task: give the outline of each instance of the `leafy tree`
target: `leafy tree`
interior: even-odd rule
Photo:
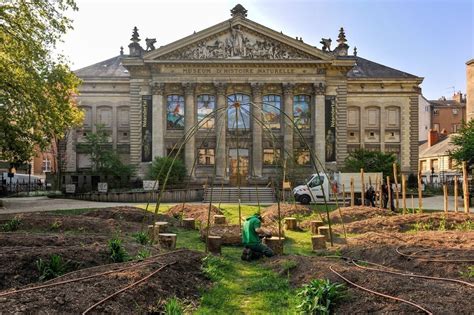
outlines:
[[[393,163],[397,163],[397,157],[394,155],[389,153],[385,153],[378,151],[370,151],[363,149],[359,149],[349,154],[345,161],[344,171],[349,172],[359,172],[362,167],[365,172],[383,172],[384,176],[391,176],[393,179]],[[397,167],[398,169],[398,162]]]
[[[456,145],[456,149],[449,152],[450,156],[454,159],[460,163],[466,160],[468,168],[472,165],[474,165],[474,120],[471,120],[467,123],[463,123],[462,128],[458,131],[458,135],[454,135],[451,140],[452,144]]]
[[[45,149],[53,139],[60,138],[68,128],[81,122],[83,116],[82,112],[76,105],[74,97],[77,91],[79,80],[66,65],[62,56],[53,57],[53,51],[57,43],[71,26],[72,21],[63,14],[69,9],[77,10],[74,0],[36,1],[12,0],[0,4],[0,159],[18,162],[23,162],[28,160],[33,156],[35,148]]]
[[[156,157],[152,163],[149,176],[153,179],[158,179],[159,183],[164,183],[169,169],[171,169],[167,181],[167,185],[174,185],[182,183],[185,178],[187,173],[185,165],[181,159],[176,159],[173,164],[174,157]]]

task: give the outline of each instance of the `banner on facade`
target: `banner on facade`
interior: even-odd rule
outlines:
[[[325,142],[326,162],[332,162],[336,160],[336,106],[335,97],[327,97],[325,101]]]
[[[142,126],[142,162],[152,162],[152,95],[147,95],[142,97],[142,122],[141,120]]]

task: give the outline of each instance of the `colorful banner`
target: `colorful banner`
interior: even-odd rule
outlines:
[[[325,134],[326,158],[326,162],[331,162],[336,161],[336,102],[335,97],[326,97],[325,104]]]
[[[147,95],[142,97],[142,155],[142,162],[152,162],[152,95]]]

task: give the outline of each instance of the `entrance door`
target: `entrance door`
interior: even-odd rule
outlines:
[[[231,185],[237,186],[238,185],[242,186],[247,184],[248,169],[249,163],[249,149],[229,149],[230,171],[229,177]]]

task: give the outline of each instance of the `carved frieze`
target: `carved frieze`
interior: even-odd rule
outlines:
[[[284,83],[283,86],[283,94],[286,96],[292,96],[293,94],[294,84],[288,83]]]
[[[299,50],[281,42],[271,39],[265,36],[246,29],[238,24],[237,26],[231,27],[229,31],[216,35],[210,37],[197,43],[194,43],[182,49],[170,53],[159,58],[160,59],[176,59],[180,60],[199,59],[274,59],[278,60],[291,59],[314,59],[307,54]]]
[[[162,83],[155,82],[151,84],[152,92],[153,95],[163,95],[165,86],[165,85],[166,84]]]
[[[321,83],[314,84],[314,90],[316,95],[324,95],[326,92],[326,85],[324,83],[320,82]]]
[[[214,84],[216,90],[216,94],[219,95],[224,95],[226,94],[227,84],[222,82],[219,82]]]
[[[261,83],[255,82],[253,83],[251,83],[251,85],[253,97],[261,97],[262,95],[263,86],[265,86]]]
[[[194,95],[195,87],[195,83],[191,83],[187,82],[189,83],[183,83],[183,87],[185,92],[185,95]]]

